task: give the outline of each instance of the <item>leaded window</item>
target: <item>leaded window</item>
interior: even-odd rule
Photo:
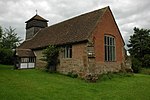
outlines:
[[[109,35],[105,35],[104,38],[105,52],[105,61],[115,61],[116,59],[116,51],[115,48],[116,50],[115,42],[115,38],[114,37]]]

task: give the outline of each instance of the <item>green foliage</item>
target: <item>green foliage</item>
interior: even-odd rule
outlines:
[[[67,76],[71,77],[72,78],[77,78],[78,76],[78,74],[72,72],[68,72]]]
[[[143,66],[147,68],[150,68],[150,54],[145,54],[143,58]]]
[[[14,49],[18,46],[21,40],[20,37],[17,37],[17,33],[15,33],[15,29],[14,29],[10,27],[9,28],[8,30],[7,28],[3,31],[1,27],[0,28],[0,63],[3,64],[13,64],[13,52],[14,54],[13,49]]]
[[[2,31],[3,33],[1,26],[0,27],[0,40],[2,37]]]
[[[1,26],[0,27],[0,49],[2,46],[2,42],[1,44],[2,40],[2,31],[3,33]]]
[[[141,69],[142,64],[139,60],[139,59],[132,57],[132,68],[134,73],[139,73]]]
[[[15,29],[14,29],[11,27],[10,26],[8,30],[6,27],[2,35],[2,41],[1,39],[2,48],[14,49],[19,45],[21,41],[20,37],[17,37],[17,33],[15,33]]]
[[[43,60],[47,62],[46,70],[51,71],[51,72],[56,71],[56,67],[59,61],[58,59],[59,53],[59,48],[53,45],[52,45],[48,47],[43,51],[43,53],[44,57],[43,55],[44,59]]]
[[[142,68],[140,72],[142,74],[150,75],[150,68]]]
[[[9,64],[13,64],[13,51],[10,49],[1,48],[0,51],[0,64],[4,64],[8,65]]]
[[[133,76],[133,74],[129,73],[117,72],[119,73],[110,73],[112,72],[104,74],[103,74],[99,76],[99,81],[103,81],[110,80],[114,78],[118,78],[129,77]]]
[[[129,53],[131,54],[132,58],[135,58],[139,61],[140,64],[141,62],[141,67],[150,67],[149,64],[150,66],[150,41],[149,43],[150,39],[150,30],[146,29],[140,29],[135,27],[134,30],[134,34],[131,36],[130,37],[129,44],[127,45],[129,48]],[[139,66],[134,65],[135,64],[134,62],[138,62],[134,60],[136,59],[132,60],[134,61],[133,64],[134,68],[135,66],[137,67]],[[139,65],[138,63],[137,65]]]

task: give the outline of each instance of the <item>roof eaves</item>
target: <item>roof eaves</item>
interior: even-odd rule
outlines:
[[[44,49],[50,45],[54,45],[59,46],[68,45],[81,43],[88,42],[88,39],[83,39],[85,40],[71,42],[62,43],[56,44],[50,44],[45,46],[41,46],[33,48],[30,49],[34,50],[37,50]]]

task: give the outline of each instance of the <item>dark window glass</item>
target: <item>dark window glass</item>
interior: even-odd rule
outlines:
[[[64,58],[72,58],[72,46],[65,46],[64,49]]]
[[[105,44],[104,42],[105,48],[105,61],[115,61],[116,59],[115,45],[115,38],[112,36],[106,35],[104,36],[104,40]]]

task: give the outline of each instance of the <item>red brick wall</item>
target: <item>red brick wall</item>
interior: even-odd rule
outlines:
[[[104,56],[105,58],[104,51],[104,35],[106,34],[114,36],[116,41],[116,61],[118,62],[122,62],[123,57],[123,53],[122,51],[124,44],[123,40],[122,39],[116,24],[114,20],[110,10],[107,10],[105,14],[103,16],[101,20],[98,24],[95,30],[94,31],[93,37],[95,44],[95,49],[96,61],[100,62],[104,62]]]

